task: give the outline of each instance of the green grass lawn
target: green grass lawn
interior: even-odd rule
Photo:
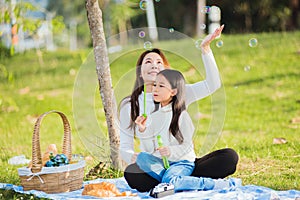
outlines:
[[[300,189],[300,170],[299,166],[300,148],[300,63],[300,31],[290,33],[279,33],[244,35],[222,35],[223,46],[219,48],[212,44],[212,48],[219,67],[224,87],[226,102],[226,113],[221,136],[212,150],[228,147],[234,148],[239,154],[240,158],[237,170],[233,177],[242,178],[243,184],[252,184],[266,186],[277,190]],[[1,60],[0,69],[0,130],[2,138],[0,142],[1,151],[0,156],[0,182],[5,183],[20,184],[16,166],[8,165],[8,159],[15,156],[24,154],[27,158],[31,158],[32,134],[35,121],[40,114],[50,110],[59,110],[66,114],[71,124],[72,130],[72,153],[81,154],[91,159],[87,162],[86,173],[98,163],[99,159],[90,154],[81,141],[75,126],[72,107],[74,83],[78,72],[91,50],[72,52],[65,50],[59,50],[55,52],[43,52],[39,55],[34,51],[16,55],[9,59]],[[61,148],[63,130],[59,117],[50,115],[43,120],[40,133],[42,152],[49,144],[54,143]],[[131,88],[123,90],[118,80],[122,79],[125,72],[134,67],[137,57],[141,51],[132,51],[115,59],[111,66],[111,72],[114,86],[119,87],[124,93],[118,93],[118,99],[131,92]],[[195,145],[198,153],[202,141],[208,129],[211,121],[211,96],[199,101],[200,112],[204,114],[199,123]],[[173,67],[182,71],[189,83],[202,78],[185,58],[168,51],[166,54]],[[99,120],[99,124],[105,131],[105,118],[99,94],[96,90],[96,115]],[[251,48],[248,44],[248,40],[253,37],[258,39],[258,46]],[[287,144],[273,144],[273,138],[286,138]],[[121,176],[122,173],[109,171],[102,177]],[[175,43],[170,41],[164,44],[171,50],[173,45],[180,45],[180,40]],[[195,47],[183,49],[191,54],[195,51]]]

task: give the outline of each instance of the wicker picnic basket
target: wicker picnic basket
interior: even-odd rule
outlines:
[[[70,125],[68,119],[63,113],[53,110],[40,115],[35,124],[34,129],[32,141],[32,168],[24,167],[18,169],[19,176],[21,180],[21,184],[25,191],[30,190],[38,190],[43,191],[47,193],[58,193],[67,192],[75,190],[81,189],[83,185],[84,170],[85,162],[86,161],[82,160],[76,163],[57,167],[46,167],[42,166],[42,160],[40,144],[39,135],[40,129],[40,125],[43,118],[47,115],[51,113],[55,113],[59,114],[62,119],[64,127],[64,134],[62,152],[71,161],[72,156],[71,147],[71,134]]]

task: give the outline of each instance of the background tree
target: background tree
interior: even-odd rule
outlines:
[[[292,18],[292,10],[294,10],[294,15],[298,16],[299,9],[297,10],[290,1],[272,0],[239,0],[235,1],[225,0],[207,0],[207,5],[212,5],[217,4],[221,9],[222,13],[222,23],[225,23],[227,28],[223,31],[226,32],[236,33],[247,32],[261,32],[278,31],[282,31],[289,30],[289,22]],[[295,24],[293,29],[300,29],[299,24]]]
[[[294,30],[300,27],[300,21],[299,17],[300,18],[299,14],[300,10],[300,5],[299,0],[290,0],[290,4],[289,2],[290,7],[292,14],[291,12],[291,17],[288,25],[288,29],[293,30]]]
[[[15,46],[18,42],[17,36],[20,31],[28,37],[32,37],[35,42],[39,39],[38,30],[47,19],[48,14],[53,14],[50,22],[52,29],[52,33],[55,34],[61,33],[64,28],[64,24],[61,16],[57,16],[53,13],[49,13],[48,11],[43,8],[39,6],[29,2],[25,2],[21,1],[14,4],[12,1],[6,0],[0,3],[0,7],[1,13],[0,24],[5,24],[10,26],[11,30],[11,37],[10,54],[13,55]],[[40,12],[41,15],[38,17],[34,17],[34,12]],[[40,57],[40,52],[38,48],[36,48],[38,56]],[[0,41],[0,46],[2,45],[2,41]],[[2,40],[2,37],[0,37],[0,40]]]
[[[154,1],[156,19],[158,27],[173,28],[194,38],[197,34],[197,26],[199,26],[199,22],[197,22],[197,16],[202,11],[196,6],[200,3],[209,6],[216,5],[220,7],[221,11],[221,23],[227,24],[224,33],[232,33],[260,32],[294,30],[300,28],[299,11],[299,0],[291,0],[287,1],[277,0],[238,0],[234,1],[226,0],[200,0],[196,1],[176,0],[165,0],[163,1]],[[99,5],[103,13],[104,30],[107,36],[114,35],[132,28],[147,27],[146,11],[141,9],[137,0],[100,0]],[[49,1],[48,9],[55,12],[63,17],[67,27],[72,20],[76,20],[77,24],[78,41],[82,46],[91,45],[91,40],[87,31],[88,24],[83,7],[84,2],[76,0],[71,3],[65,0],[59,1]],[[209,23],[208,15],[205,15],[205,21]]]
[[[142,10],[140,8],[139,10],[139,5],[137,1],[136,0],[118,1],[110,1],[109,5],[104,11],[105,17],[106,15],[105,23],[109,23],[108,29],[106,32],[110,35],[118,34],[119,33],[126,32],[127,30],[132,28],[131,22],[130,19],[139,15],[143,14]],[[120,38],[121,44],[123,44],[127,43],[127,34],[120,34]]]
[[[67,28],[70,29],[71,24],[74,23],[76,24],[77,40],[79,48],[80,47],[85,47],[91,45],[91,41],[89,33],[86,31],[89,27],[88,26],[88,22],[86,16],[86,9],[82,9],[86,6],[84,5],[85,1],[76,1],[76,0],[71,2],[66,0],[62,0],[58,1],[49,1],[47,8],[49,10],[63,17],[63,20]]]

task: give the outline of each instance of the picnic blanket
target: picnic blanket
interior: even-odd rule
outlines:
[[[211,200],[209,199],[218,200],[249,200],[283,200],[300,200],[300,191],[298,190],[277,191],[269,188],[254,185],[250,185],[242,186],[241,179],[232,178],[235,184],[232,187],[219,190],[201,191],[193,191],[176,193],[172,195],[167,196],[159,199],[168,200],[195,199],[204,200]],[[47,194],[43,192],[34,190],[27,191],[23,191],[23,187],[5,183],[0,183],[0,189],[13,190],[20,193],[31,194],[41,197],[46,198],[58,200],[67,200],[90,199],[100,199],[95,197],[89,196],[83,196],[81,195],[83,188],[82,189],[70,192],[54,194]],[[84,184],[99,183],[104,181],[114,183],[121,192],[126,191],[130,191],[137,194],[137,196],[124,197],[120,197],[102,198],[103,199],[125,199],[129,200],[142,199],[155,199],[150,197],[148,192],[142,193],[130,188],[127,183],[123,176],[122,178],[110,179],[97,179],[90,181],[85,181]]]

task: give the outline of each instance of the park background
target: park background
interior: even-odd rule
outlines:
[[[226,95],[226,115],[222,135],[212,150],[227,147],[231,147],[239,153],[240,159],[237,171],[233,176],[243,179],[243,184],[261,185],[279,190],[300,189],[299,170],[300,144],[299,134],[300,122],[300,81],[300,39],[299,0],[283,1],[260,0],[250,1],[205,1],[162,0],[153,1],[157,27],[163,27],[170,31],[183,33],[196,41],[208,33],[209,20],[208,13],[204,13],[205,18],[201,25],[206,24],[199,34],[197,16],[201,10],[197,9],[199,4],[210,7],[214,5],[219,7],[221,11],[220,24],[225,24],[225,28],[220,39],[211,44],[220,72]],[[27,158],[31,159],[31,139],[35,120],[41,114],[50,110],[59,110],[65,113],[71,122],[73,142],[73,153],[80,154],[88,158],[86,174],[100,162],[83,146],[74,124],[72,105],[73,91],[77,73],[92,51],[92,44],[84,2],[80,1],[11,1],[1,0],[1,27],[0,102],[1,162],[0,182],[16,184],[20,184],[17,170],[19,166],[9,165],[8,161],[11,157],[24,154]],[[104,27],[106,37],[128,30],[147,26],[146,11],[141,8],[140,1],[99,1],[103,13]],[[45,148],[49,143],[61,144],[62,124],[56,117],[48,116],[41,132],[41,146]],[[180,56],[166,51],[170,63],[183,72],[189,81],[194,81],[192,68]],[[197,134],[202,135],[210,124],[210,97],[199,102],[203,115],[200,120],[200,128]],[[122,176],[122,172],[104,168],[85,179],[100,177],[108,178]],[[120,58],[125,70],[134,67],[139,51]],[[105,118],[99,94],[95,99],[99,124],[105,127]],[[111,64],[111,73],[114,84],[119,77],[119,66]],[[175,43],[167,40],[166,44],[170,50]],[[18,47],[22,39],[27,42],[22,48]],[[6,35],[8,26],[10,31],[17,30]],[[195,48],[185,49],[192,52]],[[49,26],[52,30],[49,36]],[[255,39],[255,45],[250,43]]]

